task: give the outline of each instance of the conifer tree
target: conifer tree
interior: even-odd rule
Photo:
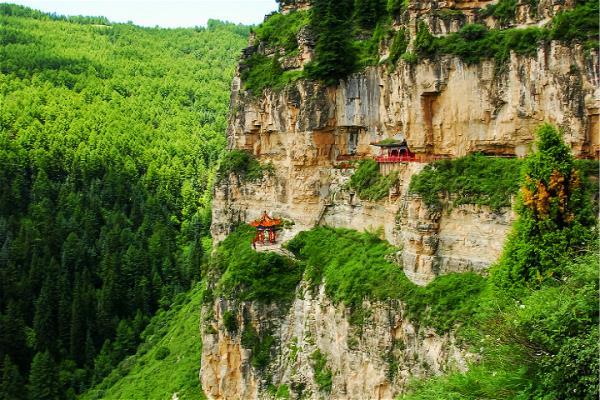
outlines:
[[[589,199],[585,192],[581,174],[575,167],[574,158],[555,127],[545,123],[537,131],[536,152],[527,157],[524,167],[522,185],[516,209],[519,216],[510,235],[498,266],[494,271],[495,282],[502,287],[529,285],[537,286],[543,281],[551,277],[560,279],[561,273],[560,266],[564,265],[577,254],[586,249],[593,241],[593,230],[594,220]]]
[[[18,400],[26,398],[26,392],[23,387],[24,382],[17,366],[13,363],[7,354],[4,358],[2,366],[2,380],[0,386],[0,400]]]
[[[58,379],[58,372],[54,361],[48,351],[38,352],[33,359],[31,366],[29,378],[29,392],[30,398],[38,400],[53,400],[60,399],[60,385]]]
[[[313,5],[311,25],[316,32],[318,37],[315,49],[315,58],[311,64],[307,65],[307,72],[310,77],[322,80],[327,84],[333,84],[349,75],[355,68],[355,52],[351,42],[351,21],[353,5],[351,0],[316,0]]]

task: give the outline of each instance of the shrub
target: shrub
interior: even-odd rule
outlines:
[[[271,354],[271,349],[275,342],[275,338],[268,332],[264,332],[260,335],[251,324],[247,323],[242,333],[241,340],[242,345],[252,351],[251,356],[251,365],[261,371],[264,371],[270,362]]]
[[[166,347],[163,346],[159,348],[155,354],[155,360],[163,360],[170,354],[170,350]]]
[[[321,390],[327,393],[331,392],[332,382],[332,373],[331,369],[327,367],[327,360],[318,348],[317,350],[311,354],[311,359],[313,362],[313,368],[315,375],[315,381]]]
[[[408,8],[408,0],[388,0],[387,2],[387,6],[386,8],[388,13],[392,15],[397,14],[398,14],[402,11]]]
[[[394,65],[406,51],[408,45],[408,41],[406,32],[404,29],[400,29],[396,34],[390,47],[389,61]]]
[[[409,192],[419,194],[427,205],[431,207],[441,207],[442,197],[450,200],[452,205],[471,204],[486,205],[495,210],[512,205],[510,201],[512,195],[517,193],[519,184],[519,172],[521,165],[521,161],[517,159],[512,159],[488,157],[480,154],[475,154],[452,160],[440,160],[426,166],[419,174],[413,175],[409,188]]]
[[[585,44],[587,49],[598,48],[598,39],[599,23],[598,19],[599,7],[598,1],[587,1],[571,10],[564,11],[556,15],[553,19],[551,25],[550,37],[554,40],[569,41],[577,41]]]
[[[398,176],[395,171],[386,176],[380,174],[378,164],[373,160],[369,159],[360,161],[356,170],[350,179],[349,187],[355,190],[361,199],[376,201],[381,199],[387,196],[391,187],[397,183]]]
[[[424,58],[428,58],[433,57],[436,53],[436,41],[435,37],[431,34],[428,27],[424,21],[419,21],[417,32],[414,44],[414,48],[418,55]]]
[[[415,54],[411,52],[404,52],[406,53],[402,54],[400,58],[408,64],[410,64],[412,65],[417,63],[418,61],[418,56]]]
[[[485,18],[486,17],[492,16],[498,20],[503,26],[508,25],[511,21],[515,19],[516,14],[517,0],[500,0],[495,4],[491,4],[487,6],[479,11],[479,15]]]
[[[262,179],[265,170],[271,170],[272,166],[270,167],[262,166],[254,156],[247,151],[239,150],[233,150],[226,153],[221,162],[218,172],[219,179],[224,179],[229,176],[229,174],[234,173],[239,176],[242,180],[253,181]]]
[[[228,310],[223,313],[223,324],[228,333],[232,334],[236,333],[238,328],[237,321],[237,314],[229,310]]]

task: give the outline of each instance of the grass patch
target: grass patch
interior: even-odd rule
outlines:
[[[251,243],[256,229],[248,225],[242,225],[222,242],[220,243],[213,261],[214,266],[222,274],[217,284],[217,295],[222,295],[226,297],[242,301],[257,301],[266,303],[273,302],[286,302],[293,299],[296,287],[302,278],[303,270],[302,264],[276,253],[268,252],[257,252],[252,248]]]
[[[379,166],[374,160],[369,159],[360,161],[356,170],[349,180],[349,187],[356,191],[356,192],[361,199],[375,201],[380,200],[387,196],[391,187],[397,183],[398,177],[397,172],[393,172],[385,176],[379,173]]]
[[[440,332],[448,331],[457,323],[463,324],[467,322],[477,306],[477,296],[484,286],[485,279],[473,273],[451,274],[439,277],[425,287],[418,286],[409,281],[400,267],[386,260],[386,256],[397,250],[371,233],[361,233],[351,230],[320,227],[298,234],[288,245],[288,249],[306,263],[306,277],[314,286],[324,281],[327,295],[336,303],[343,303],[352,308],[351,320],[359,324],[368,318],[361,306],[364,299],[383,301],[391,299],[400,299],[405,303],[407,316],[412,322],[429,326]]]
[[[169,310],[160,310],[153,318],[142,334],[143,343],[138,347],[136,354],[124,360],[100,383],[82,395],[81,399],[168,399],[176,392],[179,399],[205,399],[198,377],[201,353],[201,342],[199,333],[200,317],[199,312],[202,296],[202,284],[198,284],[185,295],[181,295]]]
[[[480,154],[476,154],[451,160],[440,160],[426,166],[420,173],[413,176],[409,188],[409,192],[419,194],[429,207],[441,207],[442,197],[452,199],[452,205],[471,204],[486,205],[495,210],[510,206],[510,196],[518,192],[522,160],[516,159],[487,157]]]

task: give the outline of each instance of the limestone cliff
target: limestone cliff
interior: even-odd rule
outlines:
[[[335,307],[326,296],[322,286],[315,293],[303,285],[298,288],[294,302],[285,311],[273,306],[260,306],[255,303],[235,303],[219,300],[203,309],[203,314],[212,316],[206,323],[203,339],[201,380],[204,391],[211,399],[236,399],[275,398],[276,388],[285,386],[291,399],[390,399],[401,393],[409,378],[441,373],[448,368],[465,369],[468,360],[475,356],[459,349],[452,335],[439,336],[433,330],[417,326],[405,317],[402,303],[397,302],[372,304],[365,302],[364,306],[368,317],[361,326],[349,323],[347,310],[343,307]],[[273,341],[268,365],[260,369],[252,365],[253,352],[243,346],[243,337],[246,330],[254,330]],[[235,313],[238,327],[235,332],[229,332],[224,325],[223,315],[226,311]],[[330,385],[324,384],[317,377],[318,373],[331,376]]]
[[[220,241],[236,221],[247,221],[267,209],[295,222],[298,228],[307,229],[319,223],[363,229],[384,227],[385,237],[399,247],[423,249],[427,246],[414,245],[416,221],[411,221],[411,212],[403,213],[408,219],[399,218],[398,211],[419,200],[406,196],[410,175],[419,170],[422,164],[400,165],[400,183],[385,201],[373,204],[359,200],[343,187],[351,171],[344,169],[348,159],[359,159],[377,154],[378,149],[369,144],[400,132],[404,134],[412,152],[458,157],[476,151],[488,153],[523,156],[532,144],[534,128],[545,120],[563,127],[566,139],[577,155],[586,155],[597,147],[597,99],[594,91],[597,73],[581,49],[566,47],[554,41],[550,46],[540,48],[536,57],[511,57],[505,73],[497,77],[492,60],[476,65],[467,65],[458,59],[449,57],[416,65],[400,64],[394,72],[383,66],[370,68],[343,81],[337,87],[325,87],[315,82],[301,81],[279,92],[266,90],[263,96],[256,97],[244,91],[239,76],[233,81],[232,110],[228,135],[230,148],[251,150],[262,162],[270,162],[274,167],[274,175],[258,183],[240,184],[235,176],[217,186],[213,211],[213,237]],[[446,267],[434,268],[431,257],[444,258],[449,247],[442,243],[432,255],[430,250],[404,257],[406,271],[417,271],[426,281],[442,270],[451,271],[453,265],[482,267],[496,259],[511,218],[504,216],[499,218],[486,218],[489,229],[481,235],[469,222],[459,227],[465,236],[481,239],[485,252],[472,252],[477,258],[470,261],[468,251],[458,255],[446,254],[456,262],[439,261]],[[444,241],[444,224],[433,221],[429,232]],[[490,209],[470,213],[476,226],[478,215],[490,214]]]
[[[512,55],[501,68],[491,60],[469,65],[457,57],[443,56],[414,64],[401,61],[393,68],[385,63],[370,67],[332,86],[302,79],[281,90],[267,90],[259,94],[246,91],[239,73],[233,80],[228,137],[229,149],[250,151],[262,163],[271,163],[273,173],[256,182],[245,181],[235,174],[222,178],[215,188],[211,233],[218,243],[239,223],[257,219],[264,210],[295,223],[282,240],[320,224],[381,232],[385,239],[398,248],[397,263],[414,283],[425,284],[441,273],[469,271],[484,272],[498,257],[514,217],[510,207],[496,210],[474,205],[432,208],[407,190],[412,176],[424,167],[424,162],[381,165],[381,173],[397,172],[398,180],[383,201],[362,200],[346,185],[354,171],[352,161],[376,156],[380,150],[371,144],[401,133],[414,153],[425,156],[459,157],[473,152],[522,157],[530,151],[535,128],[544,120],[562,128],[565,140],[577,156],[596,156],[599,148],[598,51],[585,51],[581,45],[570,46],[554,41],[539,46],[535,56]],[[202,383],[209,398],[268,398],[266,375],[276,385],[287,385],[298,399],[303,392],[310,399],[325,395],[316,383],[312,355],[318,349],[326,359],[333,377],[330,399],[388,399],[402,392],[408,377],[442,372],[449,364],[464,368],[468,354],[457,347],[451,336],[440,337],[404,317],[402,304],[366,304],[372,315],[360,336],[348,321],[346,309],[333,306],[322,289],[315,294],[301,286],[291,307],[285,310],[264,308],[252,303],[228,303],[220,298],[204,309],[213,326],[203,332]],[[476,19],[492,28],[504,26],[492,17],[482,20],[477,11],[493,1],[451,1],[447,2],[412,2],[394,27],[405,26],[414,38],[418,19],[426,22],[434,35],[445,35]],[[234,310],[241,332],[249,324],[256,330],[273,336],[277,345],[271,362],[262,373],[250,364],[251,352],[242,345],[240,333],[228,332],[223,325],[223,311]],[[519,1],[515,18],[509,26],[541,26],[561,10],[574,6],[568,2],[544,0],[535,3]],[[314,42],[310,32],[303,28],[298,35],[299,53],[281,58],[285,70],[300,69],[313,58]],[[244,53],[246,58],[257,52],[274,58],[279,53],[255,42]],[[310,1],[281,1],[282,13],[310,7]],[[389,42],[380,46],[381,61],[388,57]]]

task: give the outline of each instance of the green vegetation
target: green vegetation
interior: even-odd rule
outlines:
[[[419,174],[413,176],[409,187],[409,191],[420,195],[428,206],[441,208],[441,202],[444,198],[450,201],[452,205],[469,204],[485,205],[497,210],[502,207],[510,207],[511,196],[517,193],[519,187],[521,160],[517,159],[487,157],[480,154],[475,154],[452,160],[440,160],[427,165]]]
[[[241,342],[244,348],[252,350],[251,357],[251,365],[260,371],[264,371],[270,362],[271,358],[271,349],[275,342],[275,338],[268,332],[262,332],[259,334],[254,327],[248,321],[245,325],[241,338]]]
[[[459,57],[469,64],[477,63],[484,59],[494,59],[498,66],[508,60],[511,51],[520,55],[531,56],[535,54],[540,44],[548,39],[548,29],[533,27],[521,29],[489,30],[482,24],[468,24],[462,27],[460,31],[443,37],[433,37],[425,24],[421,21],[415,43],[415,49],[421,58],[431,58],[443,54],[451,54]]]
[[[480,9],[479,15],[482,17],[489,17],[491,16],[498,20],[503,26],[508,25],[512,21],[513,21],[516,15],[517,0],[500,0],[496,3],[487,5],[484,9]]]
[[[359,324],[365,317],[362,312],[362,303],[364,299],[383,301],[393,299],[401,299],[406,305],[407,317],[413,322],[433,327],[441,333],[446,332],[456,324],[468,322],[477,306],[477,294],[484,288],[485,279],[475,274],[451,274],[439,277],[425,287],[418,286],[409,281],[400,267],[386,260],[386,256],[398,251],[372,233],[360,233],[350,230],[320,227],[309,231],[302,232],[289,242],[287,248],[306,264],[305,276],[314,286],[324,282],[327,295],[336,303],[342,303],[351,307],[353,320]]]
[[[473,323],[463,332],[465,340],[482,355],[482,361],[473,365],[464,373],[454,372],[444,376],[413,383],[411,393],[401,398],[408,400],[424,400],[444,398],[469,399],[491,398],[498,399],[595,399],[599,390],[598,373],[599,273],[599,262],[596,248],[598,233],[589,202],[579,173],[567,146],[563,143],[557,130],[547,124],[538,129],[538,151],[526,158],[517,209],[518,217],[498,264],[492,268],[486,289],[474,300],[480,304],[472,316]]]
[[[58,385],[59,398],[71,399],[103,379],[122,360],[135,352],[150,317],[159,309],[168,308],[179,293],[187,291],[200,277],[200,267],[207,253],[202,240],[209,234],[211,186],[224,147],[230,83],[239,51],[247,43],[247,28],[210,20],[208,28],[166,30],[146,28],[83,17],[65,18],[41,13],[19,6],[2,4],[0,10],[0,218],[0,367],[10,373],[0,387],[10,393],[20,381],[17,399],[54,397],[40,392],[42,385]]]
[[[518,218],[514,225],[513,231],[494,275],[496,284],[506,289],[537,285],[548,279],[560,279],[563,266],[577,255],[582,253],[593,243],[595,236],[589,228],[596,223],[581,174],[575,167],[573,157],[561,138],[561,134],[552,125],[542,125],[538,130],[537,152],[527,157],[524,167],[524,180],[517,205]]]
[[[276,399],[289,400],[290,398],[290,389],[288,385],[284,384],[277,386],[273,385],[269,385],[267,389],[270,394]]]
[[[201,352],[201,344],[199,332],[200,320],[200,309],[202,298],[202,284],[198,284],[186,294],[179,294],[169,309],[160,309],[142,333],[142,341],[135,354],[126,358],[102,381],[82,396],[83,400],[102,399],[170,399],[176,392],[179,399],[204,399],[198,376]]]
[[[385,176],[379,173],[379,166],[374,160],[369,159],[360,161],[357,168],[351,177],[349,183],[349,187],[356,191],[359,197],[366,200],[375,201],[382,199],[388,195],[391,187],[397,183],[398,175],[395,171]]]
[[[311,356],[311,360],[313,361],[313,368],[315,376],[315,381],[319,387],[321,391],[328,393],[332,392],[331,391],[332,385],[332,373],[331,369],[327,367],[327,360],[318,348]]]
[[[232,334],[236,333],[238,329],[237,322],[237,314],[229,310],[228,310],[223,313],[223,324],[228,332],[228,333]]]
[[[315,0],[312,7],[311,26],[317,37],[314,60],[305,68],[307,77],[320,80],[328,84],[335,84],[340,79],[344,78],[355,70],[355,50],[352,45],[351,38],[348,34],[352,29],[352,0]]]
[[[279,54],[278,53],[270,57],[259,54],[254,54],[244,61],[244,67],[241,71],[241,75],[245,88],[256,94],[260,94],[264,89],[269,88],[277,90],[281,89],[304,76],[302,71],[290,70],[292,71],[284,71],[281,67],[279,61]]]
[[[389,59],[393,66],[395,65],[402,55],[406,53],[407,48],[408,44],[408,39],[406,31],[404,29],[400,29],[395,35],[392,43],[390,49]]]
[[[233,150],[226,152],[220,164],[218,172],[218,179],[222,180],[228,177],[229,174],[234,173],[244,181],[254,181],[262,179],[265,172],[269,174],[273,174],[273,168],[271,164],[260,165],[260,163],[253,155],[246,151],[240,150]]]
[[[571,10],[564,11],[556,15],[552,20],[550,34],[551,39],[567,42],[574,41],[583,43],[586,49],[597,49],[599,45],[598,38],[598,33],[600,30],[600,24],[597,17],[599,13],[599,2],[594,0],[588,0]]]
[[[574,8],[557,14],[547,27],[536,27],[488,30],[483,24],[475,23],[464,25],[459,32],[439,37],[433,36],[424,21],[419,21],[414,44],[414,53],[406,52],[408,41],[406,26],[395,32],[391,31],[392,22],[408,6],[405,0],[361,0],[346,0],[342,3],[332,0],[316,0],[312,10],[308,13],[271,16],[256,32],[266,32],[259,36],[267,46],[277,51],[281,48],[288,49],[285,56],[294,56],[297,48],[296,34],[300,28],[308,24],[312,33],[316,35],[315,59],[302,71],[282,71],[278,54],[274,57],[255,55],[247,59],[248,70],[242,74],[247,88],[257,93],[268,87],[279,89],[296,80],[303,78],[320,80],[327,84],[335,84],[352,73],[379,63],[379,51],[381,43],[391,41],[389,61],[393,67],[400,59],[409,64],[415,64],[420,59],[437,57],[441,55],[455,55],[471,65],[486,59],[495,60],[498,73],[509,58],[511,51],[522,56],[534,56],[540,46],[551,40],[558,40],[569,43],[582,42],[587,50],[598,48],[598,2],[590,0],[578,3]],[[515,20],[517,0],[501,0],[479,11],[479,18],[494,17],[503,26],[508,26]],[[442,10],[434,14],[443,20],[464,19],[464,14],[459,10]],[[536,0],[530,0],[531,5],[535,6]]]
[[[219,244],[216,254],[211,265],[221,274],[217,286],[217,293],[224,296],[242,301],[277,302],[285,302],[290,300],[294,297],[295,289],[301,279],[303,270],[300,264],[288,258],[272,252],[257,252],[252,249],[251,243],[256,229],[248,225],[242,225]]]
[[[277,13],[270,16],[255,30],[257,39],[267,43],[271,46],[283,48],[288,54],[298,49],[297,35],[302,28],[309,24],[310,20],[310,14],[306,11],[295,11],[285,15]]]

